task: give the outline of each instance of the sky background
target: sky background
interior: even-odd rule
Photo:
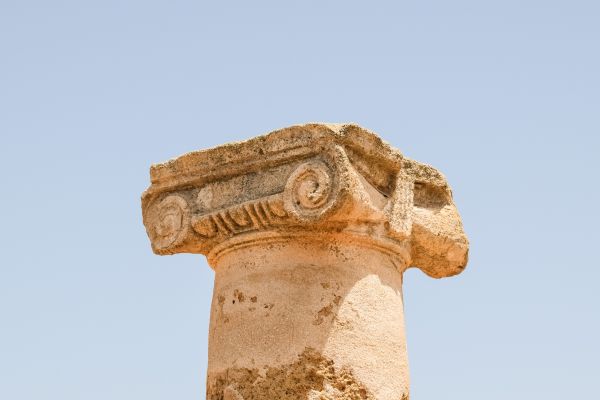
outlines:
[[[154,256],[141,221],[140,195],[149,183],[148,166],[187,152],[248,138],[285,126],[312,121],[356,122],[376,132],[406,155],[439,168],[450,181],[471,245],[468,270],[453,279],[435,280],[414,269],[405,274],[405,306],[413,399],[595,399],[600,371],[599,225],[600,81],[600,3],[596,1],[327,1],[54,1],[0,0],[0,398],[13,400],[204,399],[208,326],[213,274],[202,255]]]

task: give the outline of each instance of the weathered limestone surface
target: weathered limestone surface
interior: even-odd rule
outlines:
[[[447,182],[436,169],[406,158],[372,133],[356,125],[310,124],[286,128],[243,142],[187,154],[151,168],[151,185],[142,196],[143,219],[155,254],[198,253],[206,255],[215,275],[210,325],[207,400],[298,399],[407,399],[409,383],[403,313],[402,272],[413,265],[436,279],[461,273],[467,263],[468,243]]]

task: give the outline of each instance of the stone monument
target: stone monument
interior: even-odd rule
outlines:
[[[250,140],[189,153],[150,168],[151,185],[142,195],[143,220],[155,254],[203,253],[216,273],[210,320],[207,400],[367,399],[394,400],[408,399],[409,381],[403,312],[402,275],[407,268],[415,266],[434,279],[459,274],[467,264],[468,243],[446,179],[436,169],[405,157],[374,134],[356,125],[310,124],[284,128]]]

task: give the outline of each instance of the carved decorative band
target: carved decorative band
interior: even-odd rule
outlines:
[[[408,241],[399,242],[386,237],[370,235],[360,231],[351,230],[347,230],[342,233],[331,232],[308,232],[299,230],[295,231],[279,232],[263,231],[250,235],[241,234],[226,242],[219,243],[208,252],[207,257],[210,266],[216,267],[223,256],[232,252],[257,245],[261,245],[280,243],[286,243],[292,241],[304,241],[311,239],[321,243],[335,241],[342,243],[350,243],[356,246],[378,251],[389,256],[391,261],[399,272],[403,272],[410,264],[410,245]]]
[[[194,231],[204,238],[212,238],[220,234],[227,236],[253,230],[258,230],[274,226],[280,225],[287,219],[288,214],[283,207],[283,202],[280,194],[245,203],[229,208],[221,210],[208,214],[196,216],[192,217],[192,224]]]
[[[190,204],[180,195],[170,195],[150,207],[147,219],[150,237],[156,250],[161,253],[168,253],[185,242],[193,230],[202,239],[207,240],[219,237],[227,237],[245,232],[263,230],[295,223],[306,223],[315,222],[331,209],[337,197],[334,173],[325,162],[312,160],[299,165],[289,176],[282,192],[269,196],[253,200],[218,210],[210,210],[214,192],[207,186],[200,188],[195,197],[195,204]],[[196,210],[193,214],[191,210]]]

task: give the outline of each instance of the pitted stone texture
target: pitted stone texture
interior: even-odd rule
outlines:
[[[333,361],[325,357],[314,349],[308,348],[300,354],[293,363],[276,367],[268,367],[261,373],[258,369],[236,368],[230,368],[222,373],[209,378],[209,385],[207,389],[207,400],[362,400],[377,400],[357,379],[349,368],[337,367]]]
[[[221,376],[232,367],[250,370],[291,365],[306,348],[311,348],[331,360],[339,367],[348,366],[352,368],[353,376],[379,400],[397,400],[408,391],[408,366],[403,312],[402,277],[398,270],[401,261],[394,254],[372,246],[370,242],[358,243],[341,234],[335,238],[301,237],[260,245],[248,246],[223,254],[215,268],[215,282],[210,323],[208,377],[209,383],[216,376]]]

